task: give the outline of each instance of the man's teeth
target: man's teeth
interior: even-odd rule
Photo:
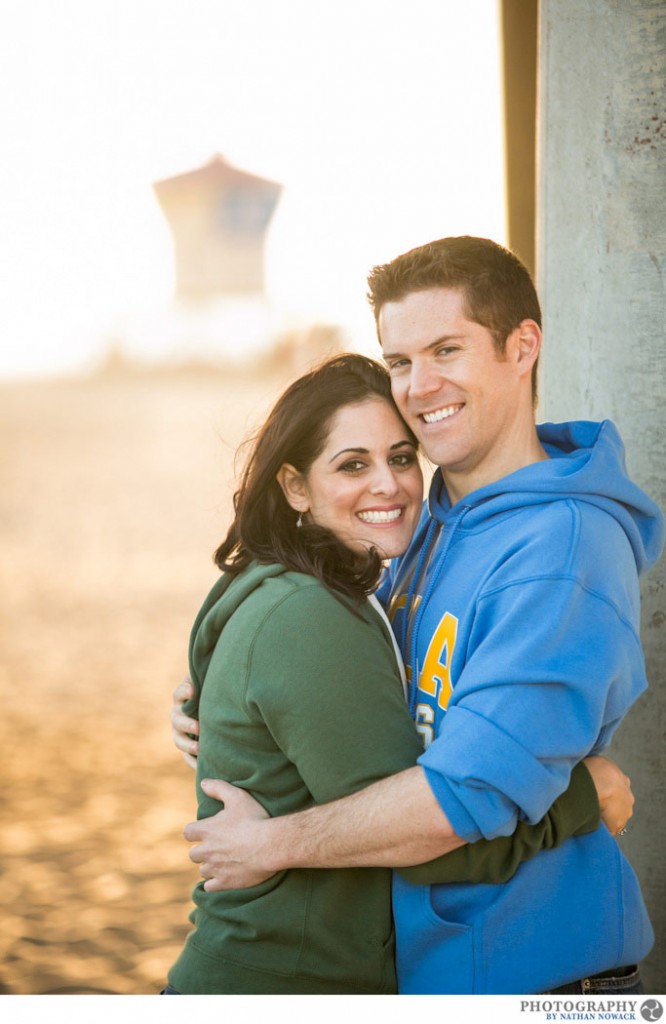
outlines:
[[[453,405],[428,413],[424,413],[422,418],[427,423],[433,423],[441,421],[451,416],[458,411],[462,407],[459,405]]]
[[[385,523],[394,521],[400,518],[402,514],[402,509],[396,509],[388,511],[364,511],[358,513],[358,518],[367,523]]]

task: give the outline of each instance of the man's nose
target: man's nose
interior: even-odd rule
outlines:
[[[412,363],[409,384],[409,389],[411,397],[424,397],[434,392],[438,389],[441,382],[441,376],[431,364],[429,361],[419,362]]]

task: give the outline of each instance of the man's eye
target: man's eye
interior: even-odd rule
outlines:
[[[389,372],[399,371],[405,368],[409,365],[409,360],[405,359],[400,359],[398,360],[391,361],[388,365]]]

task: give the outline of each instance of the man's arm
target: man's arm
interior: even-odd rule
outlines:
[[[382,781],[350,797],[281,818],[269,819],[261,806],[245,792],[222,781],[206,780],[201,784],[209,796],[225,803],[225,809],[215,816],[186,826],[185,835],[190,841],[201,843],[191,851],[191,859],[200,864],[207,891],[252,886],[279,870],[291,867],[328,867],[378,863],[393,866],[424,865],[406,870],[408,879],[420,884],[437,881],[501,881],[494,866],[489,872],[486,855],[477,859],[476,847],[483,846],[488,850],[501,843],[514,864],[507,876],[514,872],[517,858],[509,837],[464,847],[438,806],[434,806],[416,767]],[[585,760],[596,794],[604,825],[615,835],[624,827],[633,813],[634,798],[629,780],[615,763],[603,757],[592,757]],[[456,856],[440,858],[436,871],[423,862],[429,860],[427,849],[448,853],[458,848]],[[405,798],[408,817],[394,814],[392,800]],[[535,826],[520,825],[528,834]]]
[[[336,801],[282,817],[269,819],[257,812],[255,802],[244,792],[218,780],[204,780],[201,785],[207,795],[224,802],[226,808],[216,816],[187,825],[184,832],[186,839],[199,844],[190,851],[191,860],[198,863],[208,891],[245,887],[286,868],[322,868],[368,866],[401,866],[430,860],[463,844],[452,828],[437,802],[421,768],[417,766],[377,782],[361,791]]]

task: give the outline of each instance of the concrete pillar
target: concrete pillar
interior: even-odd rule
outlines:
[[[630,475],[666,508],[666,361],[664,279],[666,272],[666,112],[663,105],[666,70],[666,3],[638,0],[541,0],[538,138],[537,278],[545,313],[545,346],[542,362],[540,419],[613,418],[624,438]],[[644,579],[642,631],[650,688],[622,726],[612,752],[631,777],[637,800],[630,834],[621,841],[640,878],[657,935],[657,945],[643,967],[647,993],[666,991],[666,566],[664,560]]]

